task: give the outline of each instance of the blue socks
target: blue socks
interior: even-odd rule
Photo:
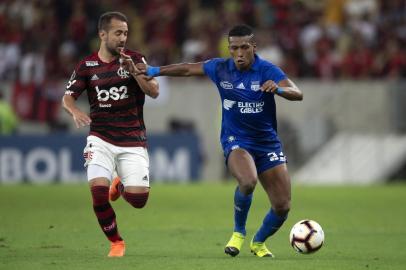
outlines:
[[[251,205],[253,194],[245,195],[240,192],[238,186],[235,191],[234,198],[234,222],[235,226],[234,228],[234,232],[238,232],[244,235],[246,235],[246,229],[245,229],[248,213]]]
[[[254,237],[253,242],[265,242],[266,239],[270,236],[274,234],[282,225],[287,218],[287,213],[283,216],[279,216],[271,209],[267,214],[264,219],[262,225]]]
[[[240,192],[238,186],[235,191],[234,198],[234,232],[238,232],[246,236],[246,230],[245,228],[249,210],[251,205],[253,194],[245,195]],[[253,241],[254,242],[264,242],[267,238],[275,233],[280,228],[287,218],[287,214],[279,217],[272,208],[267,214],[264,219],[262,225],[255,235]]]

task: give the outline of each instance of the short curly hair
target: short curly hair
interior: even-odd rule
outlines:
[[[243,25],[237,25],[232,28],[229,32],[228,37],[232,37],[239,36],[237,37],[246,36],[253,36],[253,30],[247,25],[241,24]]]

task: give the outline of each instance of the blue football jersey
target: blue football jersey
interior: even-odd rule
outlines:
[[[260,91],[261,85],[268,80],[273,80],[276,84],[287,78],[285,74],[280,68],[265,60],[255,55],[255,60],[250,69],[246,71],[239,71],[235,65],[232,58],[225,59],[221,58],[216,58],[208,60],[203,64],[204,72],[217,86],[222,102],[222,118],[221,139],[222,145],[233,140],[243,141],[257,148],[261,148],[261,145],[268,145],[274,143],[279,143],[277,132],[276,107],[273,93],[267,93]]]

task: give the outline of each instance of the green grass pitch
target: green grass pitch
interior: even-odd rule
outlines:
[[[267,243],[277,258],[257,258],[249,253],[249,241],[260,224],[269,205],[262,189],[258,184],[247,225],[247,239],[239,256],[232,258],[225,255],[223,249],[232,231],[233,225],[232,200],[234,184],[203,184],[175,185],[153,185],[147,207],[141,210],[133,209],[121,199],[112,204],[116,211],[120,231],[128,246],[125,258],[111,259],[106,257],[109,246],[98,226],[92,210],[90,194],[86,185],[61,185],[39,186],[24,185],[12,186],[0,186],[0,269],[98,269],[145,269],[158,270],[228,269],[233,270],[246,269],[301,269],[321,269],[325,270],[336,269],[406,269],[406,185],[398,185],[359,187],[310,187],[294,186],[293,191],[292,209],[285,226]],[[299,255],[290,246],[288,240],[289,231],[293,224],[303,218],[314,219],[322,225],[326,235],[325,244],[318,253],[311,255]]]

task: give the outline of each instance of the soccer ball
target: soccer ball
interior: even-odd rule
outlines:
[[[308,254],[313,253],[320,249],[324,242],[324,233],[322,227],[316,222],[312,220],[306,219],[298,222],[292,227],[289,237],[290,242],[293,248],[298,252],[304,254]]]

